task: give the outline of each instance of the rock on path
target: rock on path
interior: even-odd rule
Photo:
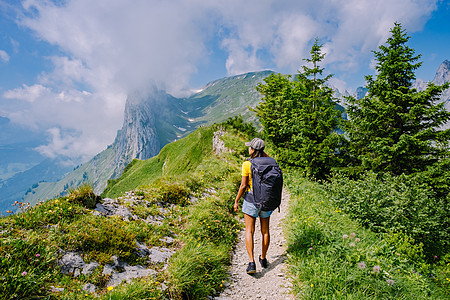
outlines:
[[[236,299],[295,299],[291,292],[291,284],[286,274],[285,258],[286,252],[286,243],[282,228],[284,219],[287,213],[290,196],[286,191],[283,191],[282,201],[280,211],[276,210],[272,215],[270,221],[270,229],[271,239],[267,257],[269,263],[268,268],[263,269],[259,263],[258,258],[261,253],[261,237],[259,219],[257,220],[255,230],[255,241],[254,252],[257,269],[257,273],[252,276],[246,273],[246,269],[249,261],[244,238],[245,231],[243,228],[238,236],[239,241],[235,247],[232,256],[232,264],[229,271],[229,280],[225,284],[225,290],[215,300]]]

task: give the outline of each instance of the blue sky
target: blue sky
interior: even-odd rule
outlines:
[[[318,37],[327,55],[324,64],[325,69],[334,75],[332,83],[341,89],[353,90],[364,83],[364,75],[373,74],[373,50],[385,42],[395,21],[400,21],[411,38],[409,45],[422,55],[423,66],[416,73],[417,77],[427,81],[433,79],[436,69],[446,59],[450,59],[450,2],[435,0],[245,0],[176,0],[170,1],[148,0],[69,0],[61,1],[39,0],[0,0],[0,116],[9,118],[14,123],[46,133],[48,138],[37,150],[50,158],[60,155],[87,158],[99,152],[112,142],[122,123],[126,95],[131,91],[155,84],[177,96],[187,95],[191,89],[199,88],[210,81],[227,76],[268,69],[283,73],[296,73],[307,56],[314,38]]]

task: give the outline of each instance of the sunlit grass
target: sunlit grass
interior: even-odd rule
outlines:
[[[414,240],[403,234],[398,233],[376,234],[365,228],[352,219],[330,201],[330,196],[320,183],[313,183],[294,173],[287,176],[286,182],[291,194],[291,204],[289,215],[286,219],[288,230],[288,261],[293,278],[295,293],[302,299],[446,299],[448,295],[448,284],[418,270],[430,270],[431,266],[424,265],[420,259],[422,250],[420,246],[414,244]]]

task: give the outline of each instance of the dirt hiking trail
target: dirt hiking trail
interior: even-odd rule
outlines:
[[[283,232],[283,223],[288,210],[290,196],[284,189],[279,213],[276,209],[271,216],[270,223],[270,244],[267,255],[268,263],[268,268],[262,268],[258,260],[258,258],[261,253],[261,236],[259,218],[256,221],[254,240],[254,254],[257,272],[253,275],[247,275],[246,270],[249,260],[245,244],[245,229],[241,230],[238,237],[238,242],[235,246],[232,255],[232,263],[229,270],[229,275],[228,282],[225,283],[225,289],[219,296],[214,298],[215,300],[238,299],[296,299],[291,293],[292,285],[287,277],[285,261],[286,257],[286,243]],[[242,208],[242,199],[240,203],[240,208]]]

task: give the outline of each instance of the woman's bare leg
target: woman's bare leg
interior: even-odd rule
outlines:
[[[245,229],[245,242],[247,250],[249,256],[249,260],[250,262],[254,262],[254,240],[253,240],[255,228],[255,222],[256,218],[248,215],[244,213]]]
[[[269,227],[270,217],[266,217],[268,218],[260,218],[261,231],[262,237],[262,250],[261,259],[267,258],[266,257],[270,242],[270,238]]]

